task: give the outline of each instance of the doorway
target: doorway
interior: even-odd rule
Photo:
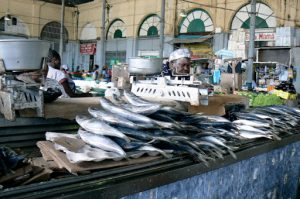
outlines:
[[[94,55],[90,55],[89,58],[89,71],[92,71],[93,70],[94,62]]]

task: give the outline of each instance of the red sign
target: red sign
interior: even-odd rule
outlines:
[[[274,41],[275,39],[276,33],[257,33],[256,31],[255,36],[255,41]],[[248,33],[246,33],[246,41],[249,41],[250,37],[250,34]]]
[[[87,54],[92,55],[96,53],[96,43],[90,43],[86,44],[80,44],[80,53],[83,54]]]

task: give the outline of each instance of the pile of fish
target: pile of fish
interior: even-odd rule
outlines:
[[[76,122],[81,126],[76,135],[66,135],[70,142],[78,142],[76,149],[65,146],[55,143],[55,149],[64,151],[67,157],[72,163],[76,163],[84,161],[101,161],[105,159],[109,159],[118,160],[132,158],[137,158],[145,154],[152,155],[160,154],[169,159],[173,155],[185,155],[190,156],[193,160],[202,162],[207,166],[209,161],[221,158],[228,154],[236,158],[234,153],[240,140],[247,139],[266,138],[271,139],[280,140],[279,133],[295,127],[299,121],[300,117],[300,110],[283,106],[274,106],[258,108],[245,112],[237,112],[233,114],[235,121],[231,121],[223,117],[198,114],[193,114],[177,110],[175,108],[144,100],[136,96],[132,93],[124,91],[124,100],[115,96],[109,100],[105,98],[100,98],[100,103],[101,107],[87,109],[91,116],[77,115]],[[55,142],[56,138],[64,135],[57,133],[47,132],[46,139]]]
[[[293,134],[293,131],[300,127],[300,110],[295,108],[290,107],[281,105],[275,106],[269,106],[261,107],[246,111],[242,112],[236,112],[232,114],[234,119],[233,124],[238,128],[240,136],[246,138],[252,139],[259,138],[265,138],[278,140],[282,139],[278,136],[283,133]]]

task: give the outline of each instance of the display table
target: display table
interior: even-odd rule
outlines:
[[[300,163],[300,134],[287,135],[280,141],[272,141],[263,139],[247,143],[236,152],[237,160],[228,155],[221,159],[209,162],[209,168],[202,163],[194,162],[190,159],[182,157],[176,157],[169,159],[161,159],[141,164],[124,166],[124,167],[96,171],[90,174],[75,176],[69,175],[63,178],[8,189],[0,190],[0,198],[84,198],[106,198],[111,199],[124,197],[124,199],[139,198],[143,199],[156,198],[172,199],[175,198],[296,198],[296,193],[298,184]],[[54,118],[50,119],[38,118],[18,118],[13,122],[4,119],[0,119],[0,144],[15,148],[19,148],[23,151],[27,149],[29,156],[33,156],[34,152],[33,147],[36,147],[36,142],[44,139],[45,131],[69,132],[74,131],[75,133],[79,126],[73,121]]]
[[[68,119],[72,120],[75,119],[76,115],[80,114],[87,115],[89,111],[87,111],[89,107],[100,107],[99,97],[84,97],[80,98],[59,98],[55,101],[51,103],[46,103],[44,108],[45,114],[45,118],[59,118]],[[23,117],[33,117],[35,116],[35,112],[33,110],[28,109],[20,111],[20,116]]]
[[[44,108],[45,110],[45,118],[56,118],[71,119],[69,120],[75,119],[76,115],[81,114],[88,114],[87,108],[92,107],[100,107],[99,97],[83,97],[81,98],[59,98],[55,101],[51,103],[46,103]],[[188,111],[192,113],[198,113],[200,112],[205,114],[214,115],[225,115],[225,105],[232,104],[241,104],[246,106],[244,107],[249,107],[249,99],[245,97],[236,95],[216,95],[214,96],[210,96],[209,99],[208,106],[204,105],[194,106],[188,104]],[[20,117],[35,117],[35,110],[25,109],[20,111]]]
[[[238,159],[234,159],[230,156],[226,156],[223,160],[219,159],[214,162],[210,162],[209,167],[207,167],[201,163],[196,163],[188,159],[182,158],[164,159],[143,164],[123,167],[95,172],[87,175],[73,176],[25,186],[0,191],[0,198],[80,198],[104,198],[113,199],[123,197],[123,199],[133,199],[137,198],[141,199],[158,198],[168,199],[179,198],[296,198],[299,177],[300,157],[300,134],[296,134],[285,138],[280,141],[271,141],[261,140],[256,142],[257,144],[248,148],[244,148],[236,153]]]

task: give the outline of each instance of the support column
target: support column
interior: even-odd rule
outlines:
[[[100,65],[101,69],[105,64],[105,45],[104,47],[105,43],[105,18],[106,0],[102,0],[102,14],[101,31],[100,48],[100,61],[101,67]]]
[[[159,53],[159,57],[162,58],[163,58],[164,44],[164,34],[165,18],[165,0],[161,0],[161,9],[160,24],[160,41],[159,48],[160,46]]]
[[[63,54],[64,38],[64,23],[65,7],[65,0],[62,0],[61,15],[61,20],[60,35],[59,53],[61,57],[61,59],[62,59],[63,55],[61,54]],[[61,60],[61,64],[62,63],[64,62]]]
[[[249,42],[248,59],[248,66],[247,81],[247,85],[249,90],[253,89],[252,88],[253,72],[253,59],[254,53],[255,35],[255,28],[256,10],[256,0],[251,0],[251,5],[250,22],[250,37]]]

